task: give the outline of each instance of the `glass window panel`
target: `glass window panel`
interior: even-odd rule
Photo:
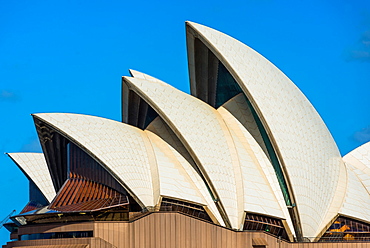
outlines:
[[[167,198],[163,198],[161,204],[160,211],[175,211],[180,212],[196,217],[209,221],[212,221],[208,214],[206,212],[203,207],[195,204],[184,202],[172,199]]]
[[[337,218],[320,239],[319,242],[341,242],[362,241],[370,241],[370,224],[369,224],[349,218],[341,216]]]
[[[289,240],[286,232],[282,222],[280,219],[272,218],[272,217],[255,214],[253,214],[247,213],[246,216],[244,225],[243,230],[249,230],[264,231],[269,233],[277,237],[281,237],[282,239]]]
[[[217,79],[216,98],[216,103],[215,108],[218,108],[233,97],[243,92],[242,91],[240,87],[232,76],[226,68],[221,62],[219,62]]]
[[[46,233],[42,233],[30,234],[20,235],[20,240],[29,240],[46,239],[50,239],[69,238],[76,238],[89,237],[93,237],[93,231],[77,231],[75,232],[58,232]]]

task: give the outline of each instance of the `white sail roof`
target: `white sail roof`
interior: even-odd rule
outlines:
[[[160,196],[173,198],[199,204],[208,208],[211,216],[215,222],[224,225],[223,221],[214,203],[207,190],[206,186],[197,173],[185,159],[172,147],[153,133],[149,131],[144,131],[130,125],[107,119],[98,117],[76,114],[35,114],[36,117],[46,122],[101,162],[102,165],[112,171],[117,180],[123,183],[129,192],[146,207],[155,207],[159,202]]]
[[[303,93],[276,67],[257,52],[231,37],[199,24],[187,22],[187,39],[192,97],[153,77],[134,70],[130,70],[132,77],[123,77],[123,123],[98,117],[76,114],[34,114],[36,124],[40,121],[75,144],[103,166],[133,197],[142,206],[157,211],[162,198],[169,198],[202,206],[215,223],[239,230],[243,228],[245,213],[269,216],[285,220],[283,224],[291,240],[291,233],[316,240],[339,215],[370,223],[370,142],[359,147],[342,158],[330,133],[321,118]],[[27,176],[40,190],[48,201],[52,201],[56,194],[53,184],[57,185],[55,175],[51,178],[43,153],[12,153],[8,154]]]
[[[54,189],[52,181],[47,165],[45,158],[43,153],[7,153],[12,159],[28,177],[39,189],[48,201],[51,202],[56,195],[55,189]]]
[[[346,175],[344,165],[336,145],[330,133],[319,115],[299,89],[277,68],[265,58],[244,44],[220,32],[196,23],[186,22],[191,34],[195,34],[216,56],[230,72],[252,104],[268,132],[281,163],[290,181],[300,218],[303,236],[315,237],[336,214],[339,210],[343,201],[345,192],[342,182],[346,182]],[[189,65],[191,68],[193,59],[189,58]]]
[[[221,202],[226,212],[232,227],[238,229],[243,216],[243,201],[237,200],[243,197],[242,191],[240,191],[240,180],[236,182],[236,177],[240,177],[241,173],[234,170],[240,170],[236,155],[235,148],[227,143],[232,142],[226,126],[221,117],[216,110],[198,99],[180,91],[161,81],[147,80],[128,77],[124,77],[125,82],[129,85],[130,89],[134,91],[147,102],[151,105],[167,123],[180,139],[191,154],[204,174],[210,178],[207,183],[215,188]]]
[[[339,212],[339,214],[368,222],[370,222],[370,196],[364,185],[358,175],[355,171],[357,168],[349,164],[347,164],[348,182],[346,192],[346,196],[344,200],[343,205]]]
[[[353,167],[352,170],[358,177],[366,188],[370,195],[370,142],[368,142],[353,150],[343,157],[343,159],[345,162]]]
[[[242,175],[244,198],[244,211],[272,216],[286,220],[292,233],[294,230],[281,190],[271,163],[261,148],[253,137],[235,117],[223,107],[219,107],[218,111],[222,116],[230,131],[236,148],[241,167]]]
[[[369,222],[370,222],[370,142],[368,142],[350,152],[342,158],[346,164],[348,176],[348,183],[345,200],[339,214],[341,214],[352,217]]]
[[[126,190],[132,193],[136,200],[144,206],[155,206],[156,203],[152,192],[159,191],[153,187],[158,187],[158,183],[152,181],[152,178],[157,179],[159,178],[151,175],[157,172],[152,168],[156,168],[155,164],[154,155],[151,151],[150,144],[146,136],[140,129],[115,121],[103,118],[77,114],[53,113],[55,114],[35,114],[34,116],[44,121],[60,132],[90,154],[92,154],[99,159],[103,166],[105,166],[116,175],[116,179],[124,183]]]
[[[145,131],[150,139],[154,153],[156,157],[156,162],[158,169],[160,188],[159,194],[163,197],[168,197],[191,202],[206,206],[211,210],[211,217],[215,218],[216,222],[223,226],[225,225],[202,179],[187,161],[172,147],[152,132]]]

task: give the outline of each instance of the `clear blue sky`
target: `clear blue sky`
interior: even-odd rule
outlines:
[[[67,112],[88,114],[120,120],[121,76],[127,75],[130,68],[145,72],[165,81],[184,91],[189,92],[184,21],[189,20],[215,28],[236,38],[253,48],[266,57],[290,77],[309,99],[325,121],[343,155],[362,144],[370,140],[370,1],[346,0],[325,1],[319,0],[299,1],[256,0],[244,1],[136,1],[27,1],[23,0],[13,1],[0,0],[0,172],[2,176],[0,183],[0,221],[13,209],[21,210],[28,200],[28,180],[3,152],[41,152],[35,129],[30,114],[44,112]],[[0,243],[4,244],[8,239],[8,233],[3,227],[0,231]]]

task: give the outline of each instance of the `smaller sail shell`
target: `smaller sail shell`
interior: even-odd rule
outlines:
[[[43,153],[8,153],[9,156],[20,168],[28,177],[39,189],[48,201],[50,202],[55,198],[56,194],[49,171],[47,165],[45,158]]]

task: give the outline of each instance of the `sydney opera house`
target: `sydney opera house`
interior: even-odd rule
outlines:
[[[293,248],[370,247],[370,142],[342,157],[333,138],[318,113],[298,88],[274,65],[258,53],[237,40],[215,30],[196,23],[186,22],[187,48],[191,95],[182,92],[160,80],[137,71],[130,70],[131,77],[122,77],[122,122],[80,114],[52,113],[34,114],[33,116],[43,153],[9,153],[8,155],[24,173],[30,182],[30,200],[22,211],[11,217],[11,221],[3,225],[10,231],[10,241],[2,247],[80,248],[147,247],[153,248],[178,247],[226,248]]]

